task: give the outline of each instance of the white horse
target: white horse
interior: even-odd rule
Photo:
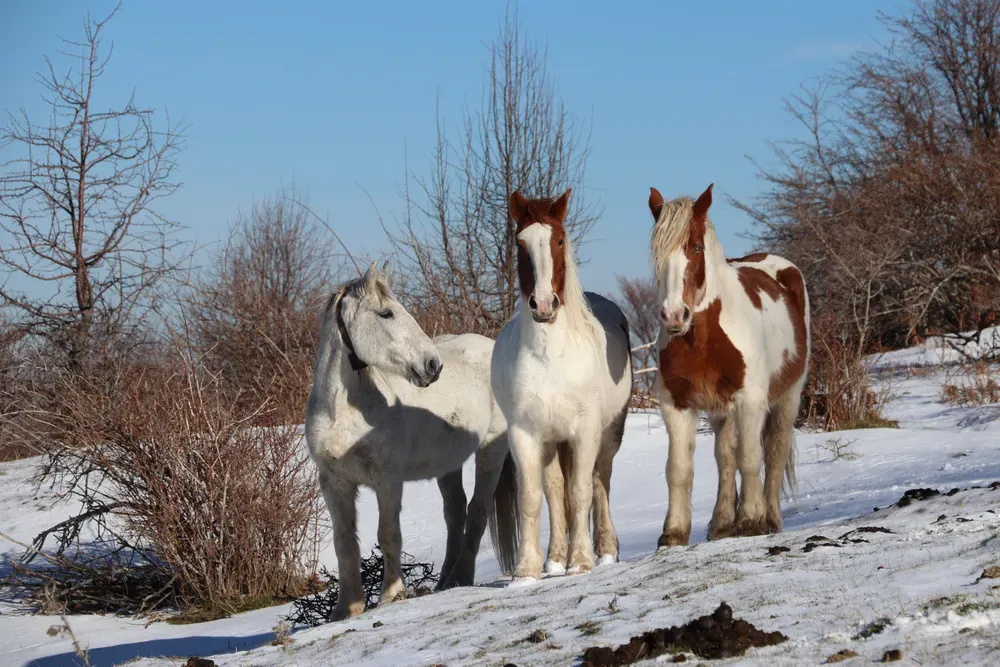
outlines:
[[[715,451],[719,475],[717,501],[709,527],[708,539],[779,532],[782,528],[781,499],[783,477],[794,486],[793,428],[807,371],[810,352],[808,295],[801,272],[787,259],[762,253],[727,261],[708,216],[713,189],[711,184],[697,200],[681,197],[668,202],[652,187],[648,204],[655,220],[651,247],[662,304],[659,342],[660,404],[669,439],[667,470],[669,505],[659,546],[687,545],[691,530],[691,496],[696,425],[700,411],[707,410],[716,436]],[[741,477],[741,494],[736,493],[736,469]],[[762,457],[765,475],[762,489],[760,477]]]
[[[510,197],[510,215],[517,224],[518,266],[521,294],[519,312],[504,327],[498,337],[491,362],[493,391],[509,425],[510,448],[517,466],[522,535],[515,579],[540,579],[543,567],[539,544],[542,483],[550,511],[550,540],[545,570],[551,574],[589,572],[593,567],[595,546],[602,563],[617,561],[618,541],[610,515],[609,497],[612,460],[621,443],[632,381],[628,324],[620,309],[602,296],[583,292],[577,276],[572,246],[563,226],[570,190],[556,200],[526,200],[516,191]],[[590,539],[589,515],[593,505],[594,543]],[[567,515],[570,540],[566,545]]]
[[[335,620],[363,613],[365,606],[357,530],[356,497],[360,485],[374,489],[379,509],[378,541],[385,560],[380,604],[392,601],[405,591],[400,568],[401,536],[399,519],[404,481],[436,478],[443,498],[448,543],[438,588],[473,584],[476,557],[487,522],[501,566],[508,573],[512,568],[518,530],[514,472],[508,451],[506,423],[493,398],[488,379],[493,340],[474,334],[437,337],[433,342],[393,296],[388,283],[387,264],[379,271],[373,263],[364,276],[345,284],[327,301],[304,428],[310,452],[319,470],[319,480],[332,520],[340,588]],[[474,451],[476,455],[475,490],[467,511],[461,466]]]

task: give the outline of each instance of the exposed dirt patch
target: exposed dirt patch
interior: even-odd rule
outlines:
[[[909,505],[914,501],[921,501],[941,495],[936,489],[924,488],[906,490],[904,494],[896,504],[897,507],[905,507]]]
[[[832,664],[841,662],[859,656],[858,652],[848,649],[844,649],[828,657],[824,662],[824,664]]]
[[[812,542],[808,542],[802,551],[808,553],[819,547],[831,547],[840,548],[843,546],[831,541],[824,542],[820,542],[814,541]]]
[[[882,632],[891,624],[891,620],[886,617],[880,617],[863,626],[853,638],[855,640],[859,640],[866,639]]]
[[[182,667],[216,667],[216,663],[213,661],[208,659],[192,656],[188,660]]]
[[[790,547],[780,546],[771,546],[767,551],[767,556],[774,556],[791,551]]]
[[[889,662],[893,662],[902,660],[903,655],[901,649],[891,649],[893,650],[886,651],[883,656],[881,662],[885,663]]]
[[[692,653],[708,660],[742,656],[751,647],[771,646],[787,641],[788,637],[779,632],[763,632],[747,621],[733,618],[731,606],[723,602],[711,615],[702,616],[684,625],[658,629],[632,638],[629,642],[614,649],[607,647],[591,647],[584,652],[582,666],[587,667],[613,667],[626,665],[671,653]]]

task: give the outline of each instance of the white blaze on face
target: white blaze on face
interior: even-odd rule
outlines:
[[[533,295],[536,303],[536,312],[540,315],[546,317],[554,312],[553,303],[554,292],[552,287],[554,268],[551,249],[551,228],[543,224],[537,223],[527,226],[517,237],[522,243],[531,258],[534,272],[535,286]]]
[[[690,310],[683,300],[685,273],[689,262],[683,250],[677,250],[668,258],[665,274],[661,279],[660,287],[663,298],[660,315],[661,320],[669,333],[674,334],[685,333],[690,315]]]

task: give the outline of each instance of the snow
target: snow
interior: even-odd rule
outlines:
[[[717,484],[710,433],[700,432],[695,459],[692,546],[655,551],[666,510],[666,434],[658,414],[631,414],[612,478],[612,512],[621,542],[621,563],[601,563],[591,575],[555,575],[513,586],[501,578],[487,538],[477,561],[477,586],[387,605],[350,620],[294,632],[287,646],[272,646],[274,630],[288,606],[264,609],[213,622],[182,626],[105,616],[72,616],[69,623],[95,667],[131,661],[147,667],[176,666],[192,655],[209,656],[219,665],[428,665],[573,664],[589,645],[616,646],[647,630],[684,623],[728,601],[736,615],[767,631],[781,630],[790,641],[724,662],[749,665],[814,665],[846,647],[861,655],[844,664],[878,661],[887,649],[902,649],[905,664],[996,664],[1000,647],[1000,579],[977,579],[986,567],[1000,563],[1000,491],[987,487],[1000,478],[1000,406],[956,407],[941,404],[940,393],[946,372],[939,364],[954,358],[934,343],[881,356],[875,364],[893,395],[886,412],[901,428],[796,434],[799,462],[797,495],[785,503],[785,532],[774,536],[705,542]],[[49,489],[35,489],[31,480],[38,460],[0,464],[0,531],[24,543],[76,509]],[[0,608],[0,665],[77,665],[69,639],[46,634],[58,618],[27,615],[11,605]],[[408,484],[403,505],[404,550],[425,562],[443,560],[444,524],[436,483]],[[365,492],[359,506],[363,552],[375,543],[375,501]],[[905,490],[922,487],[938,488],[943,495],[895,507]],[[0,577],[21,549],[0,537]],[[884,631],[858,639],[860,629],[886,618]],[[834,460],[827,442],[838,439],[848,454]],[[542,644],[522,641],[538,628],[550,633]],[[472,486],[472,461],[464,469],[467,490]],[[327,546],[323,561],[335,567],[332,545]],[[892,532],[850,532],[876,526]],[[768,556],[775,545],[790,551]],[[951,488],[968,489],[949,496]]]

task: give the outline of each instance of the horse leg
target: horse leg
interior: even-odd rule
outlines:
[[[568,573],[583,573],[592,571],[594,563],[594,553],[590,527],[590,518],[594,495],[594,485],[593,480],[596,461],[601,444],[601,432],[598,424],[590,424],[581,430],[582,436],[572,446],[572,471],[568,481],[570,520],[570,552]]]
[[[610,507],[610,491],[613,460],[620,448],[627,414],[627,408],[609,427],[604,434],[600,452],[596,461],[593,478],[594,488],[593,516],[594,532],[594,545],[600,564],[617,562],[619,554],[619,541],[611,518]]]
[[[678,409],[669,402],[664,400],[664,392],[661,392],[661,410],[669,438],[669,446],[666,473],[668,488],[668,510],[661,535],[658,541],[658,547],[680,546],[689,544],[691,529],[691,493],[693,482],[693,458],[698,412],[688,409]]]
[[[730,414],[712,417],[712,426],[715,433],[715,454],[719,478],[716,504],[708,528],[708,540],[715,540],[730,537],[733,532],[738,498],[736,483],[736,460],[737,438],[736,419]]]
[[[461,467],[438,478],[437,482],[442,496],[444,517],[447,530],[447,542],[445,558],[440,573],[440,577],[437,587],[438,591],[450,587],[453,574],[453,569],[458,559],[463,546],[463,541],[466,518],[466,496],[463,485]]]
[[[546,453],[547,461],[543,472],[544,492],[549,512],[550,534],[546,561],[543,570],[548,574],[565,574],[568,560],[568,519],[566,487],[571,456],[567,448],[567,443],[558,443]]]
[[[534,436],[518,426],[511,426],[509,430],[510,446],[517,468],[520,521],[522,529],[522,537],[519,550],[518,565],[514,573],[514,579],[532,578],[541,579],[542,561],[540,546],[540,522],[542,490],[542,473],[543,459],[542,445]]]
[[[357,486],[330,472],[324,465],[319,465],[319,480],[321,489],[331,517],[335,550],[338,562],[339,596],[332,620],[337,621],[364,613],[366,603],[362,582],[360,548],[357,536],[357,515],[356,510]]]
[[[768,532],[780,532],[782,527],[781,499],[782,481],[785,477],[790,488],[794,483],[794,469],[795,465],[793,449],[794,423],[798,413],[802,383],[798,383],[773,405],[765,422],[763,439],[765,472],[764,493],[766,508],[766,525]]]
[[[492,511],[493,495],[501,475],[508,450],[506,438],[502,436],[477,449],[475,456],[476,465],[474,492],[465,515],[464,534],[453,567],[446,580],[442,577],[443,589],[455,586],[471,586],[474,582],[476,561],[482,538]],[[498,561],[502,557],[498,553]]]
[[[737,453],[737,464],[741,479],[741,490],[734,533],[738,536],[762,535],[767,532],[765,522],[765,506],[760,476],[762,463],[762,443],[761,439],[763,423],[767,413],[767,401],[745,400],[738,403],[736,407]]]
[[[383,554],[384,570],[380,605],[394,601],[403,594],[405,589],[401,571],[401,561],[402,539],[400,525],[400,516],[403,487],[402,479],[385,479],[375,490],[379,510],[378,533],[378,543]]]

